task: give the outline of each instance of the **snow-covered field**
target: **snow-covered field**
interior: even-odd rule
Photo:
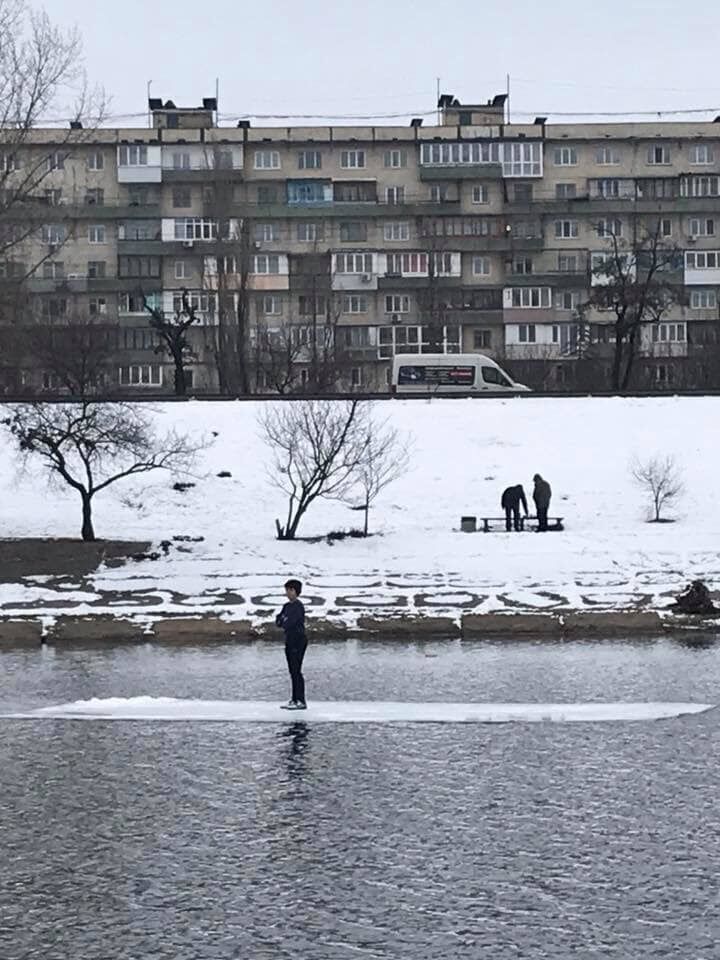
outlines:
[[[160,473],[120,483],[98,496],[94,510],[98,537],[161,541],[179,535],[205,538],[203,542],[177,544],[167,557],[114,569],[102,569],[81,584],[32,583],[0,585],[0,602],[6,615],[31,600],[47,611],[84,600],[74,611],[131,610],[149,615],[165,612],[212,610],[227,616],[263,620],[282,598],[281,584],[291,575],[303,579],[313,614],[352,622],[360,613],[437,614],[502,610],[662,606],[690,578],[699,577],[720,588],[720,529],[717,499],[719,398],[664,398],[650,399],[544,399],[395,401],[377,404],[377,414],[413,436],[411,465],[405,476],[382,493],[371,515],[372,538],[334,543],[277,542],[273,519],[285,517],[284,496],[269,484],[264,465],[268,458],[256,420],[260,404],[235,402],[162,404],[152,408],[161,430],[174,427],[199,435],[219,434],[200,462],[194,488],[182,494],[171,490],[175,477]],[[18,474],[11,440],[5,436],[0,475],[0,530],[5,537],[79,536],[80,508],[78,496],[65,488],[50,488],[38,464],[27,475]],[[498,515],[502,489],[523,482],[529,499],[536,471],[553,484],[551,514],[565,517],[565,533],[458,533],[461,514]],[[633,455],[643,456],[674,453],[683,468],[687,492],[674,514],[676,524],[646,524],[646,499],[630,478],[628,466]],[[301,537],[359,525],[361,515],[334,501],[317,501],[300,526]],[[226,469],[232,478],[216,477]]]

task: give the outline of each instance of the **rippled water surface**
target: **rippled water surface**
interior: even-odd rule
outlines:
[[[0,721],[0,957],[4,960],[224,960],[228,958],[412,958],[416,960],[591,958],[717,960],[720,931],[720,829],[716,812],[720,785],[720,709],[700,715],[656,722],[561,725],[316,725],[288,716],[276,725],[228,723]],[[319,699],[534,701],[657,700],[720,702],[720,647],[690,648],[666,641],[646,644],[482,645],[326,645],[310,648],[307,664],[308,694]],[[0,656],[0,712],[94,697],[142,695],[245,699],[287,697],[281,646],[173,648],[6,652]]]

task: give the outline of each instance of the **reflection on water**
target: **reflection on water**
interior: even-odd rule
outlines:
[[[309,736],[310,728],[306,722],[296,722],[282,728],[277,736],[283,741],[285,760],[289,779],[301,779],[304,775],[309,745]]]

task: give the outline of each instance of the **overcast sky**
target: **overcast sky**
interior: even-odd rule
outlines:
[[[57,23],[78,26],[84,38],[88,75],[110,94],[112,114],[142,114],[146,107],[148,81],[152,81],[152,95],[184,105],[198,105],[203,97],[214,96],[216,76],[220,82],[220,114],[230,117],[282,114],[335,115],[353,123],[352,115],[373,115],[383,122],[382,114],[426,115],[429,124],[436,101],[436,77],[443,90],[466,102],[483,101],[506,89],[506,73],[511,75],[511,108],[516,120],[557,112],[681,110],[706,107],[720,114],[720,0],[603,0],[592,4],[579,0],[249,0],[120,0],[114,3],[83,0],[44,0],[45,9]]]

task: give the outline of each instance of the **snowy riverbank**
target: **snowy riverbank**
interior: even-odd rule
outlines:
[[[440,617],[459,622],[460,616],[503,612],[642,611],[662,609],[690,579],[703,578],[714,590],[720,587],[716,436],[720,398],[666,398],[650,399],[540,399],[407,401],[378,404],[378,414],[414,438],[410,470],[381,495],[371,517],[372,536],[366,540],[277,542],[273,520],[284,515],[283,496],[267,482],[264,465],[268,458],[256,422],[259,403],[216,403],[160,404],[152,408],[161,430],[175,427],[197,434],[218,434],[200,462],[194,487],[182,493],[171,489],[176,478],[159,473],[116,485],[96,499],[97,536],[158,543],[176,536],[205,539],[174,542],[167,556],[116,567],[101,565],[94,573],[78,578],[43,575],[0,584],[2,617],[101,614],[154,620],[173,615],[213,614],[229,620],[265,623],[282,599],[282,583],[290,574],[303,579],[311,617],[353,625],[361,618]],[[18,474],[8,438],[0,471],[0,528],[3,537],[77,537],[80,523],[79,499],[66,488],[50,487],[37,463],[25,476]],[[550,514],[565,517],[564,533],[460,534],[460,515],[498,515],[501,491],[510,484],[523,483],[529,497],[535,471],[549,479],[554,493]],[[683,468],[687,491],[670,525],[645,523],[646,499],[632,482],[627,465],[633,455],[643,456],[674,453]],[[356,525],[358,516],[341,503],[321,501],[312,507],[299,532],[309,538]]]

